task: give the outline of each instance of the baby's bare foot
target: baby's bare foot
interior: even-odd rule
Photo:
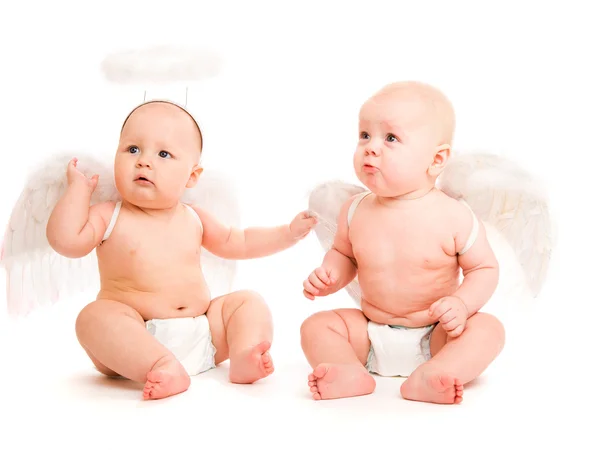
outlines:
[[[405,399],[419,401],[434,403],[451,404],[458,404],[462,402],[463,392],[463,384],[456,378],[442,372],[424,369],[426,370],[418,370],[409,377],[401,386],[401,394]]]
[[[345,365],[335,364],[319,364],[308,377],[308,384],[311,392],[315,400],[328,399],[333,399],[371,394],[374,390],[376,385],[375,380],[365,369],[358,365],[352,364]]]
[[[247,384],[253,383],[258,380],[272,374],[274,370],[272,359],[268,351],[271,346],[271,342],[266,341],[235,355],[230,355],[230,369],[229,378],[232,383]]]
[[[159,399],[174,395],[186,391],[189,387],[191,382],[189,376],[179,361],[175,359],[170,358],[166,360],[159,360],[147,375],[147,381],[144,387],[143,394],[143,399]]]

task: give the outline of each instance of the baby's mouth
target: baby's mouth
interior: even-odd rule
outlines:
[[[153,184],[152,182],[145,177],[141,176],[138,176],[134,181],[139,184],[146,184],[148,185]]]

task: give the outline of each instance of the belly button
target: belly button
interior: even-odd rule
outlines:
[[[186,309],[183,305],[182,307],[178,307],[177,310],[182,311],[182,310]]]

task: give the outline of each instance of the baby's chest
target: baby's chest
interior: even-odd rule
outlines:
[[[124,230],[114,236],[113,248],[117,254],[131,263],[142,262],[154,262],[158,264],[163,264],[175,261],[181,261],[200,254],[199,235],[191,229],[168,227],[148,226]]]
[[[430,220],[407,218],[400,220],[386,220],[380,217],[380,220],[364,220],[353,222],[350,237],[355,256],[358,263],[366,263],[374,267],[395,264],[425,266],[436,267],[447,262],[448,256],[444,249],[452,239],[452,235],[444,230],[444,227]]]

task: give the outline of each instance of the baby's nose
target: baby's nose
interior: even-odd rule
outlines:
[[[148,161],[144,158],[139,158],[136,165],[138,166],[136,167],[150,167],[150,165]]]
[[[366,154],[378,156],[380,154],[380,150],[378,146],[374,145],[371,145],[366,148]]]

